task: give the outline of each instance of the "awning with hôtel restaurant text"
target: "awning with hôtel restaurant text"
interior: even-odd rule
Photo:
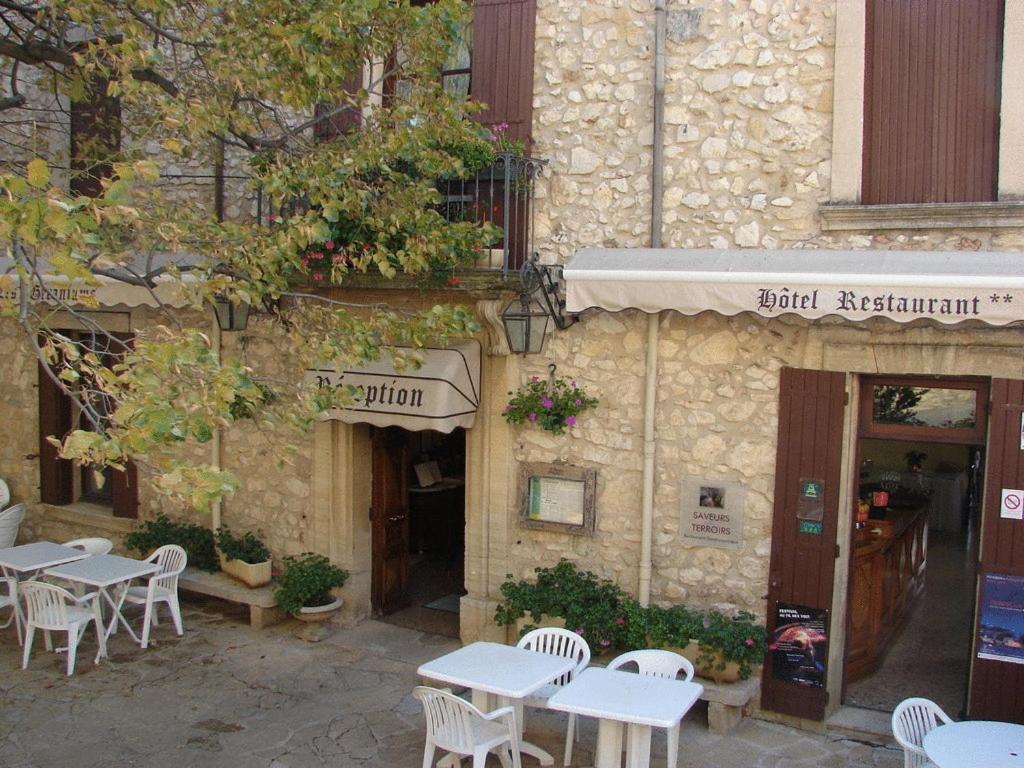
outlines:
[[[972,320],[998,326],[1024,320],[1024,253],[957,251],[843,251],[819,249],[755,250],[587,248],[579,250],[564,268],[568,312],[581,312],[591,307],[614,311],[632,308],[651,313],[672,309],[689,316],[710,310],[728,316],[748,311],[767,317],[791,314],[814,319],[832,315],[856,321],[881,316],[900,322],[927,319],[949,324]]]

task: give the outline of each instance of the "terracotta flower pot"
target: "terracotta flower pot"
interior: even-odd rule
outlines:
[[[228,559],[220,551],[218,554],[221,570],[228,575],[242,582],[251,588],[267,585],[271,580],[271,569],[272,561],[268,560],[260,563],[251,564],[237,559]]]
[[[329,620],[343,605],[343,598],[339,597],[335,597],[333,601],[325,605],[319,606],[304,606],[298,612],[291,614],[296,618],[302,621],[309,622],[319,622]]]

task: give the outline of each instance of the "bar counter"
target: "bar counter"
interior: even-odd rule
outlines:
[[[890,643],[913,607],[924,586],[927,552],[928,505],[924,502],[917,506],[901,509],[887,509],[885,520],[869,519],[866,528],[855,531],[852,570],[846,682],[851,683],[872,673],[882,661]]]

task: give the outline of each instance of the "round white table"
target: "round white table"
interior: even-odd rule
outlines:
[[[923,740],[923,747],[930,761],[940,768],[1024,768],[1024,726],[1009,723],[989,721],[965,721],[940,726],[927,733]]]

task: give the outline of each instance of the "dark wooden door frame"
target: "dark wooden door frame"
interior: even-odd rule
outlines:
[[[375,615],[390,613],[407,605],[409,537],[409,523],[406,431],[396,427],[374,429],[372,436],[371,537],[371,608]],[[397,578],[397,589],[391,585]],[[392,476],[391,471],[396,469],[397,473]],[[391,503],[393,497],[398,503]]]
[[[985,445],[990,411],[990,395],[991,379],[987,377],[966,376],[962,377],[934,377],[855,374],[858,409],[857,413],[853,414],[856,427],[853,440],[851,469],[855,474],[859,471],[861,456],[861,439],[872,439],[905,442],[911,441],[956,444],[967,446]],[[919,434],[878,434],[871,422],[872,403],[869,397],[870,385],[875,383],[894,384],[905,384],[913,386],[924,386],[933,385],[945,388],[971,389],[979,393],[977,419],[985,424],[980,443],[976,434],[972,437],[960,435],[949,437],[942,434],[938,428],[922,429]],[[843,643],[841,701],[845,700],[847,688],[846,669],[850,649],[848,641],[852,614],[851,603],[853,596],[853,552],[855,535],[854,518],[851,514],[846,546],[849,556],[847,560],[845,617]],[[848,488],[847,506],[852,509],[858,497],[856,480],[852,478]],[[972,635],[969,651],[973,655],[974,650]]]
[[[846,373],[785,368],[780,373],[778,438],[772,526],[771,558],[766,611],[766,623],[770,638],[775,627],[778,603],[788,603],[828,611],[829,625],[833,614],[836,545],[842,471],[843,439],[846,402]],[[765,709],[811,720],[824,720],[828,697],[829,676],[820,688],[775,678],[773,654],[768,650],[762,680],[762,705]],[[817,533],[803,531],[799,520],[801,485],[807,478],[823,482],[823,515],[821,530]]]
[[[1024,484],[1024,451],[1020,446],[1022,420],[1024,416],[1024,381],[993,378],[988,440],[986,445],[981,528],[981,545],[978,564],[971,657],[971,671],[967,714],[969,718],[1008,721],[1024,724],[1024,665],[976,658],[976,646],[980,613],[977,608],[985,575],[991,573],[1024,578],[1024,522],[1000,517],[1001,489],[1006,488],[1021,488]]]

